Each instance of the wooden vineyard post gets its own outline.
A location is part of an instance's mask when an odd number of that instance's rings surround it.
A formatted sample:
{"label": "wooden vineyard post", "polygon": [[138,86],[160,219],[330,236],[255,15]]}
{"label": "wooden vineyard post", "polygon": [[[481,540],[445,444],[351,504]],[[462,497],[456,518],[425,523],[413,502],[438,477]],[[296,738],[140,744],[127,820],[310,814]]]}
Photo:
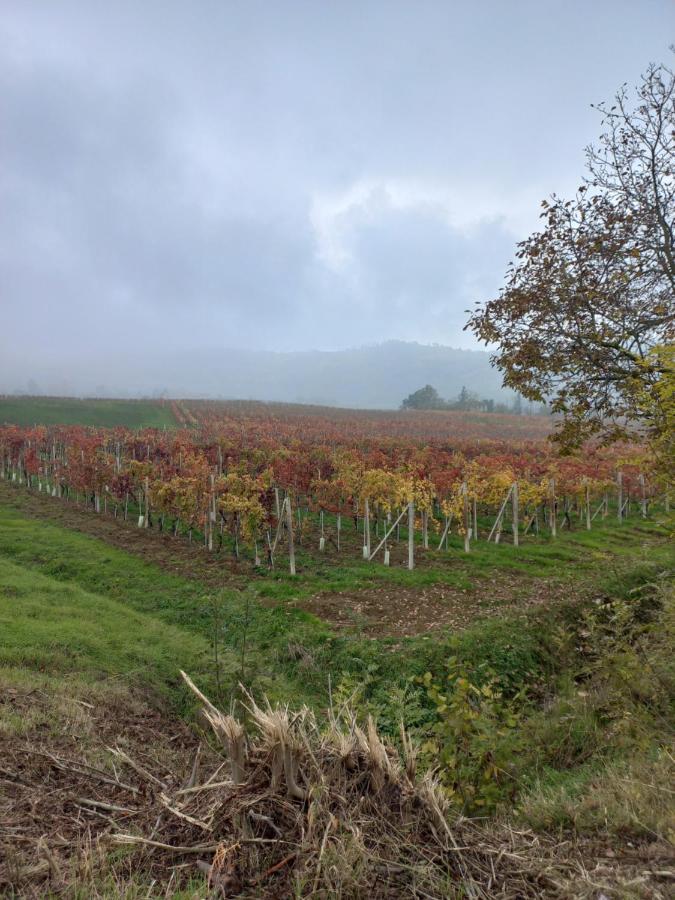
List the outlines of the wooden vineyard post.
{"label": "wooden vineyard post", "polygon": [[515,547],[519,547],[519,487],[517,481],[513,483],[512,498],[512,517],[513,521],[512,525],[513,531],[513,542]]}
{"label": "wooden vineyard post", "polygon": [[424,549],[428,549],[429,545],[428,540],[428,513],[425,509],[422,514],[423,534],[423,543]]}
{"label": "wooden vineyard post", "polygon": [[143,527],[147,529],[149,526],[149,478],[147,475],[145,478],[145,491],[144,489],[145,497],[145,509]]}
{"label": "wooden vineyard post", "polygon": [[617,475],[617,500],[618,504],[617,515],[619,522],[621,522],[623,518],[623,479],[622,472],[618,470]]}
{"label": "wooden vineyard post", "polygon": [[477,500],[474,494],[473,501],[473,533],[472,535],[474,540],[478,540],[478,530],[477,507]]}
{"label": "wooden vineyard post", "polygon": [[468,484],[465,481],[462,485],[463,505],[464,544],[465,553],[470,551],[471,530],[471,521],[469,511]]}
{"label": "wooden vineyard post", "polygon": [[413,571],[414,565],[414,533],[415,509],[414,502],[410,501],[408,505],[408,569]]}
{"label": "wooden vineyard post", "polygon": [[265,534],[266,541],[266,545],[268,568],[273,571],[274,568],[274,552],[271,539],[271,533],[269,527]]}
{"label": "wooden vineyard post", "polygon": [[591,517],[591,512],[590,489],[588,481],[586,479],[585,486],[585,502],[586,524],[586,529],[590,531],[592,526],[591,525],[592,520]]}
{"label": "wooden vineyard post", "polygon": [[336,535],[337,549],[339,552],[340,548],[341,523],[341,513],[337,513],[336,520]]}
{"label": "wooden vineyard post", "polygon": [[389,551],[387,542],[394,530],[398,526],[406,511],[406,507],[404,507],[393,525],[389,524],[388,527],[385,527],[385,532],[383,537],[379,543],[369,556],[369,561],[373,560],[381,548],[384,546],[385,550],[385,560],[384,564],[389,566]]}
{"label": "wooden vineyard post", "polygon": [[641,502],[641,514],[643,519],[647,518],[647,506],[646,491],[644,474],[640,473]]}
{"label": "wooden vineyard post", "polygon": [[291,505],[290,494],[288,494],[286,498],[287,527],[289,548],[289,567],[291,576],[296,574],[293,527],[293,521]]}
{"label": "wooden vineyard post", "polygon": [[210,487],[209,506],[207,528],[208,526],[208,547],[209,551],[213,551],[213,532],[216,519],[215,498],[215,478],[213,472],[210,476]]}
{"label": "wooden vineyard post", "polygon": [[492,540],[493,534],[495,537],[495,543],[499,543],[502,527],[502,522],[508,502],[511,498],[513,489],[513,483],[508,491],[499,511],[498,515],[495,521],[488,537],[488,543]]}
{"label": "wooden vineyard post", "polygon": [[439,552],[443,547],[444,542],[445,544],[445,548],[447,552],[448,546],[448,535],[450,528],[452,520],[452,515],[445,517],[445,526],[438,547]]}
{"label": "wooden vineyard post", "polygon": [[322,508],[320,511],[320,534],[319,549],[322,553],[325,549],[324,519],[324,511]]}
{"label": "wooden vineyard post", "polygon": [[364,540],[363,547],[363,559],[369,559],[370,555],[370,520],[369,501],[367,497],[365,500],[364,509],[363,540]]}
{"label": "wooden vineyard post", "polygon": [[550,513],[550,528],[552,537],[557,537],[557,516],[555,492],[555,480],[551,478],[549,483]]}
{"label": "wooden vineyard post", "polygon": [[280,507],[279,492],[279,488],[275,486],[274,490],[275,498],[275,510],[277,521],[280,517]]}

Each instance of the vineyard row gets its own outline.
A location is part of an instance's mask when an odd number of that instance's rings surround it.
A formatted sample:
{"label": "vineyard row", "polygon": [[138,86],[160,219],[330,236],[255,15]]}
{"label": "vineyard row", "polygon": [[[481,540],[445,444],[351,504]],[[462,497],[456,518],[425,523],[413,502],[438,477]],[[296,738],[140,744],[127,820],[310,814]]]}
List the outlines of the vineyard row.
{"label": "vineyard row", "polygon": [[24,429],[7,426],[0,428],[0,476],[34,490],[86,505],[96,512],[137,519],[138,526],[183,535],[214,552],[229,544],[237,558],[248,554],[255,565],[273,567],[280,548],[285,547],[291,573],[295,573],[295,543],[309,541],[308,529],[312,526],[319,551],[324,552],[328,542],[339,552],[345,545],[344,521],[352,523],[364,559],[390,563],[391,547],[403,538],[407,545],[407,567],[414,568],[416,548],[447,550],[450,534],[460,535],[467,553],[479,538],[498,543],[507,537],[516,547],[524,537],[547,530],[554,538],[561,528],[572,528],[574,518],[587,529],[612,513],[621,521],[635,502],[644,518],[655,501],[669,506],[668,492],[650,472],[641,447],[624,448],[621,453],[590,447],[579,457],[558,457],[544,444],[463,445],[461,452],[449,445],[418,446],[400,440],[387,448],[275,442],[270,436],[254,439],[243,429],[237,438],[192,432],[132,432],[122,429],[44,428]]}

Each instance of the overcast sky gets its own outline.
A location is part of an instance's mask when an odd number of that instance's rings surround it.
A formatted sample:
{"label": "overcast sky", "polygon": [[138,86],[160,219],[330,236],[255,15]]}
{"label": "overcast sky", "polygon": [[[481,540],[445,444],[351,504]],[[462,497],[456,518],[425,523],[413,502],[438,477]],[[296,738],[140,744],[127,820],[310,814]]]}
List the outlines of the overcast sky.
{"label": "overcast sky", "polygon": [[540,200],[551,192],[573,192],[583,168],[583,147],[598,134],[598,120],[589,103],[610,97],[623,81],[634,82],[649,61],[669,61],[668,45],[675,37],[675,9],[671,0],[449,0],[434,2],[283,0],[227,2],[0,0],[0,374],[29,372],[38,358],[67,368],[69,359],[126,347],[198,348],[335,349],[394,338],[476,347],[463,328],[466,307],[497,292],[515,244],[537,225]]}

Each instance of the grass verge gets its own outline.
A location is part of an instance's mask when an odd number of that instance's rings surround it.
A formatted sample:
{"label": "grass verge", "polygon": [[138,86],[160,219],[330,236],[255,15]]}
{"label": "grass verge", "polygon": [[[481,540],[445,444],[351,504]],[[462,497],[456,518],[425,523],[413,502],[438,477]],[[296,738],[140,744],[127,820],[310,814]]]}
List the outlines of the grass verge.
{"label": "grass verge", "polygon": [[91,399],[22,396],[18,397],[0,396],[0,422],[23,426],[46,425],[78,425],[104,427],[125,426],[131,428],[162,427],[175,427],[176,423],[169,405],[158,401],[142,400]]}

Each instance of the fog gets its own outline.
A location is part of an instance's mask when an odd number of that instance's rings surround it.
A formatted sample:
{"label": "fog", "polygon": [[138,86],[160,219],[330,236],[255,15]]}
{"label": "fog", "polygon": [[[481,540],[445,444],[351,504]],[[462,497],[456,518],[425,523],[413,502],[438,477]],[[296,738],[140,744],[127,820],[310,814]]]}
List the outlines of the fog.
{"label": "fog", "polygon": [[[648,62],[668,60],[675,18],[670,0],[533,0],[478,2],[210,2],[5,2],[0,4],[0,391],[34,388],[49,392],[152,392],[317,400],[310,369],[280,397],[279,369],[269,352],[333,351],[395,340],[477,349],[464,328],[467,308],[498,291],[516,243],[537,226],[541,200],[552,192],[571,193],[580,181],[584,146],[598,134],[599,120],[589,104],[610,97],[624,81],[635,81]],[[225,366],[244,350],[248,363]]]}

